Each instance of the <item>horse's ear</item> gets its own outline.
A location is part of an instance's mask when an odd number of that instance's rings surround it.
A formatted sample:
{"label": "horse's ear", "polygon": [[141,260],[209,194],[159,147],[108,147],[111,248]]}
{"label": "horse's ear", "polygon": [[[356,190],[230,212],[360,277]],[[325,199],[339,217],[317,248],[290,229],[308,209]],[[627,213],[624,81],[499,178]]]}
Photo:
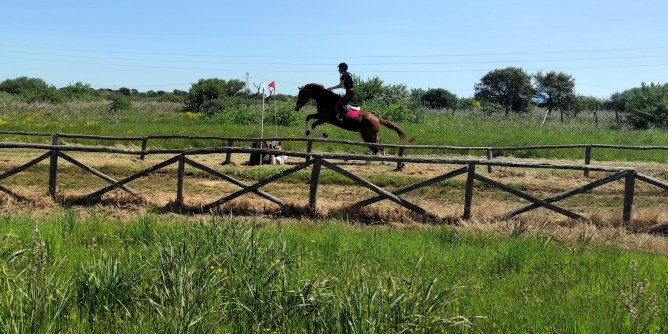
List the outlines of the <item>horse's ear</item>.
{"label": "horse's ear", "polygon": [[297,88],[301,91],[303,88],[303,86]]}

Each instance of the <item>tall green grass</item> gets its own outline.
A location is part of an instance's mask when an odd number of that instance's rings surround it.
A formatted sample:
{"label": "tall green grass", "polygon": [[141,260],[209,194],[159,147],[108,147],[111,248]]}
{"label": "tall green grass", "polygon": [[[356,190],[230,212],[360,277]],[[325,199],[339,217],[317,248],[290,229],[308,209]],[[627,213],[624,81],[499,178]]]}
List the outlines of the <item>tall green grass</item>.
{"label": "tall green grass", "polygon": [[668,257],[593,245],[585,239],[573,245],[556,244],[552,238],[526,237],[520,225],[508,237],[461,233],[448,226],[435,226],[412,230],[395,230],[388,228],[359,228],[334,222],[318,225],[262,225],[242,222],[230,217],[206,217],[193,223],[151,214],[139,215],[126,224],[90,213],[84,219],[67,210],[48,218],[35,218],[29,213],[1,219],[0,228],[0,333],[48,332],[77,333],[81,332],[306,333],[474,333],[544,332],[567,333],[664,333],[668,325],[668,315],[663,308],[668,297]]}

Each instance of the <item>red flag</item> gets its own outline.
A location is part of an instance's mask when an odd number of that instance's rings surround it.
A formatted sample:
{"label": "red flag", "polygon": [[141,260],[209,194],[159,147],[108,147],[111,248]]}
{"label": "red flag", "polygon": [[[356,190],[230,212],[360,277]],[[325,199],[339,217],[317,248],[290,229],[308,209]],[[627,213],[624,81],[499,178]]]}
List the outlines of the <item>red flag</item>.
{"label": "red flag", "polygon": [[275,90],[275,81],[273,81],[269,83],[268,86],[270,88],[274,90]]}

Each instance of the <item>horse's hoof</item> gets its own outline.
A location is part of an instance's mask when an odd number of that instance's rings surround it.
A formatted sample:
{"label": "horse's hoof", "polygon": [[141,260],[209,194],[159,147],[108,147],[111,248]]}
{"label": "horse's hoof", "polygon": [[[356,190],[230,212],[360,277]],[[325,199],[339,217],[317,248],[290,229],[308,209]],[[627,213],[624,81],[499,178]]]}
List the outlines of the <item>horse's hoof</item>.
{"label": "horse's hoof", "polygon": [[305,134],[307,136],[311,135],[310,134],[310,131],[306,131]]}
{"label": "horse's hoof", "polygon": [[326,138],[328,138],[328,134],[327,133],[323,133],[323,137]]}

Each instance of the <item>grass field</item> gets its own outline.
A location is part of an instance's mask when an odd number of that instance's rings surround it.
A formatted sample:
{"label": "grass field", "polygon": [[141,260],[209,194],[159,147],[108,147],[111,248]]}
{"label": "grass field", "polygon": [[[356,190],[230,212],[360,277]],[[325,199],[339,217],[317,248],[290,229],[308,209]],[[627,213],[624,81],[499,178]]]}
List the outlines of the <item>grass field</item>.
{"label": "grass field", "polygon": [[[2,193],[0,229],[0,333],[40,332],[293,333],[460,333],[665,333],[668,329],[668,261],[665,237],[648,235],[620,227],[605,215],[620,205],[619,199],[605,197],[610,188],[588,193],[583,200],[598,218],[594,226],[565,221],[549,226],[539,215],[505,222],[490,221],[491,213],[515,204],[513,199],[484,190],[475,199],[489,201],[474,214],[487,218],[457,226],[401,223],[352,224],[344,217],[282,219],[260,212],[254,217],[180,215],[114,201],[87,207],[62,208],[47,200],[21,204]],[[427,116],[423,124],[400,124],[408,134],[416,136],[416,143],[461,146],[499,146],[588,143],[636,145],[664,145],[668,135],[661,130],[635,131],[618,128],[609,117],[594,127],[585,117],[562,126],[555,120],[540,128],[540,114],[525,118],[459,114]],[[109,115],[101,105],[30,106],[12,103],[1,105],[0,131],[58,132],[126,136],[165,134],[232,136],[259,136],[258,126],[217,124],[193,114],[179,112],[176,104],[134,105],[134,110]],[[579,177],[559,172],[531,173],[498,169],[495,175],[524,190],[542,193],[573,186]],[[634,160],[663,177],[667,152],[595,150],[594,160],[623,165]],[[401,173],[383,173],[381,167],[350,166],[382,187],[397,187],[424,179],[424,171],[410,167]],[[640,187],[636,205],[652,224],[666,216],[665,191]],[[417,194],[435,209],[451,205],[460,211],[459,192],[448,192],[463,181],[456,179]],[[44,197],[45,166],[37,166],[34,171],[3,180],[3,186]],[[322,192],[341,197],[364,195],[346,179],[324,171],[321,177]],[[544,150],[512,153],[512,158],[582,159],[582,151]],[[99,159],[99,170],[119,177],[142,168],[141,163]],[[168,173],[141,184],[158,191],[157,199],[170,200],[175,187]],[[224,167],[227,174],[251,180],[274,173],[277,167],[254,168]],[[296,185],[307,181],[308,175],[297,174],[268,191],[303,196]],[[67,182],[67,189],[85,189],[88,181],[64,166],[58,182]],[[219,143],[174,140],[150,144],[160,147],[215,146]],[[209,191],[215,183],[191,171],[189,189]],[[357,140],[356,134],[325,126],[331,138]],[[302,126],[278,128],[279,136],[302,137]],[[50,142],[50,138],[3,135],[2,140]],[[357,150],[334,145],[318,146],[320,151]],[[383,142],[397,143],[396,134],[383,130]],[[13,166],[15,158],[6,153],[2,162]],[[265,128],[273,136],[273,126]]]}
{"label": "grass field", "polygon": [[0,330],[4,333],[47,332],[76,333],[80,332],[319,333],[399,333],[504,333],[515,332],[594,333],[665,333],[668,316],[663,308],[668,284],[668,256],[596,246],[584,238],[573,244],[563,244],[547,235],[528,235],[518,226],[509,235],[463,234],[448,226],[416,226],[412,228],[358,227],[342,224],[261,224],[228,217],[160,218],[152,214],[140,214],[127,221],[116,221],[91,211],[85,219],[71,211],[65,210],[48,218],[33,219],[29,212],[5,218],[1,221]]}

